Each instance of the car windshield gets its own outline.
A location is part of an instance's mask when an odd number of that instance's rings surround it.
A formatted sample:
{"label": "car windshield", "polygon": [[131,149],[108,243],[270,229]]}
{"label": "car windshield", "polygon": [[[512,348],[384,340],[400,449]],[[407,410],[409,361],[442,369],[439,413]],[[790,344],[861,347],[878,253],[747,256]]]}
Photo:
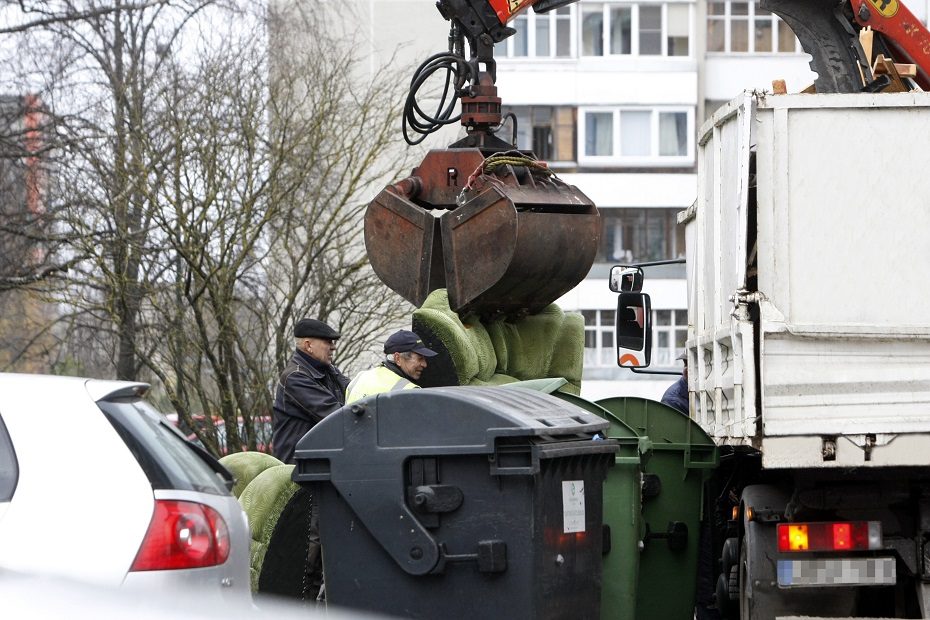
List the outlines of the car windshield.
{"label": "car windshield", "polygon": [[108,401],[101,401],[97,403],[121,436],[147,475],[154,489],[188,490],[213,494],[229,494],[225,481],[229,478],[222,466],[206,453],[198,450],[184,439],[171,425],[165,417],[142,399],[119,399]]}

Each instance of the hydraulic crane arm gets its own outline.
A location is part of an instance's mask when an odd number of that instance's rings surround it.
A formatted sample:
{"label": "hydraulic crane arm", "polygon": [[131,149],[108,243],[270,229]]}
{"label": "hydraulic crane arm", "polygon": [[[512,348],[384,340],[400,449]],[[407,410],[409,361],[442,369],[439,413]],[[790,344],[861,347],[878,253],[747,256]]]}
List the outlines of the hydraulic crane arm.
{"label": "hydraulic crane arm", "polygon": [[761,7],[776,14],[790,26],[799,39],[804,50],[811,55],[811,67],[818,75],[814,85],[818,93],[852,93],[867,90],[880,90],[882,86],[872,74],[872,60],[859,43],[859,30],[869,25],[875,33],[875,52],[894,57],[898,62],[910,62],[917,66],[917,83],[925,90],[930,89],[930,33],[900,0],[761,0]]}
{"label": "hydraulic crane arm", "polygon": [[[594,204],[576,188],[561,181],[531,152],[517,150],[516,145],[495,135],[502,123],[501,102],[497,95],[493,45],[516,32],[506,24],[531,6],[537,13],[553,10],[576,0],[439,0],[436,7],[451,24],[449,52],[435,55],[423,63],[413,77],[404,113],[404,136],[411,145],[445,125],[460,121],[467,135],[446,149],[433,149],[409,177],[381,191],[369,205],[365,217],[365,240],[369,261],[381,281],[416,306],[421,304],[432,290],[447,289],[451,308],[461,314],[473,312],[485,317],[518,316],[539,311],[572,288],[585,277],[594,261],[600,237],[600,217]],[[417,90],[434,74],[445,74],[446,84],[434,115],[426,114],[416,100]],[[462,112],[453,118],[452,109],[460,97]],[[408,128],[421,135],[416,139],[409,137]],[[465,58],[465,40],[470,50]]]}

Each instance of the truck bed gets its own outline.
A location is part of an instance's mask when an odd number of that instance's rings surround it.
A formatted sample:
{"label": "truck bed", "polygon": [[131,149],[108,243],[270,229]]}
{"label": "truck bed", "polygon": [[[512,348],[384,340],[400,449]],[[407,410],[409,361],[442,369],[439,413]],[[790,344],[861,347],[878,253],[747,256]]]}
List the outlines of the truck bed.
{"label": "truck bed", "polygon": [[924,285],[924,274],[930,273],[930,171],[925,148],[930,135],[930,93],[772,96],[748,93],[720,109],[701,130],[698,199],[679,219],[686,224],[689,297],[689,375],[693,416],[721,444],[749,444],[762,449],[765,467],[925,465],[930,445],[930,286]]}

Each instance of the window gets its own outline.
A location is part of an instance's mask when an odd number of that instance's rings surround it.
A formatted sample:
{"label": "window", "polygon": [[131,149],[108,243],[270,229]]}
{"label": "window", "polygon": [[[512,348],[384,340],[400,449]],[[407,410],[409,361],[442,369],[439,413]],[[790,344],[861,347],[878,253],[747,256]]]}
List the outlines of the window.
{"label": "window", "polygon": [[614,114],[609,112],[592,112],[585,115],[585,145],[584,154],[590,156],[609,156],[613,155],[613,122]]}
{"label": "window", "polygon": [[[575,109],[571,107],[537,106],[505,106],[501,109],[503,114],[513,113],[517,120],[517,148],[524,150],[531,150],[540,159],[546,161],[575,161]],[[512,135],[500,136],[508,141]]]}
{"label": "window", "polygon": [[675,359],[684,347],[687,339],[687,310],[654,310],[652,365],[659,367],[667,367],[676,365]]}
{"label": "window", "polygon": [[565,6],[543,14],[537,14],[530,10],[525,11],[508,24],[518,32],[496,45],[495,56],[499,57],[522,58],[530,57],[543,58],[568,58],[573,56],[572,46],[573,40],[572,34],[575,11],[574,6]]}
{"label": "window", "polygon": [[616,310],[582,310],[585,323],[585,338],[584,367],[592,367],[617,366],[615,342],[615,324]]}
{"label": "window", "polygon": [[691,3],[676,3],[634,4],[614,2],[582,4],[581,29],[581,56],[629,55],[652,56],[689,56]]}
{"label": "window", "polygon": [[[616,310],[581,310],[585,323],[585,340],[584,365],[586,369],[597,368],[617,368],[615,333]],[[687,337],[687,311],[683,309],[658,309],[653,311],[653,345],[651,367],[676,367],[676,358],[685,345]]]}
{"label": "window", "polygon": [[579,126],[580,164],[619,164],[632,165],[661,163],[671,165],[689,165],[693,163],[693,108],[667,109],[632,108],[602,109],[581,108],[580,112],[581,122]]}
{"label": "window", "polygon": [[674,208],[605,208],[600,210],[603,229],[601,250],[596,260],[600,262],[615,263],[640,262],[684,257],[684,227],[677,224],[677,215],[680,209]]}
{"label": "window", "polygon": [[708,0],[707,9],[707,52],[754,53],[801,53],[800,44],[791,29],[773,13],[760,7],[759,0]]}

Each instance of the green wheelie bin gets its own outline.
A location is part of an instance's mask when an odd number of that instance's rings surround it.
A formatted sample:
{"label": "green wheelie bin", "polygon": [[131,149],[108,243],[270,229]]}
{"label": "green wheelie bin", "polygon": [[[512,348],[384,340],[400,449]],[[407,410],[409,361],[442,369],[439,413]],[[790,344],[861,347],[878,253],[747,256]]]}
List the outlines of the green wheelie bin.
{"label": "green wheelie bin", "polygon": [[[643,459],[642,514],[643,532],[638,574],[636,611],[633,616],[615,614],[603,607],[601,617],[634,617],[638,620],[691,620],[694,616],[699,539],[704,482],[718,464],[717,449],[712,439],[688,416],[659,402],[635,397],[612,397],[595,403],[637,433],[642,444],[640,450],[649,457]],[[610,499],[605,484],[605,507]]]}

